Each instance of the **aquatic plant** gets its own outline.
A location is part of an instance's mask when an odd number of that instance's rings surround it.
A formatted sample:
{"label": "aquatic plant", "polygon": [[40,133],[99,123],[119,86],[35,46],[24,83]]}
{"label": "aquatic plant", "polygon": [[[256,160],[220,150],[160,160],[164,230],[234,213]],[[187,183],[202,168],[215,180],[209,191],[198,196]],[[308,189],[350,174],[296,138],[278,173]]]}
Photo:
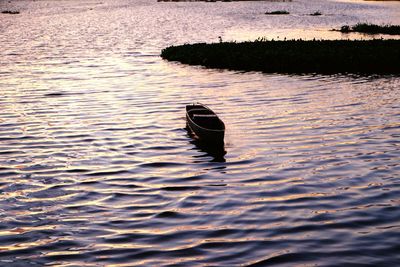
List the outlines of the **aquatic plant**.
{"label": "aquatic plant", "polygon": [[271,73],[360,73],[370,74],[389,73],[400,74],[400,40],[314,40],[310,41],[300,40],[278,41],[269,41],[262,38],[255,41],[238,43],[234,42],[189,44],[169,47],[162,50],[161,57],[167,60],[193,65],[200,65],[211,68],[219,68],[235,70],[260,71]]}
{"label": "aquatic plant", "polygon": [[345,25],[341,27],[339,31],[343,33],[356,32],[370,34],[385,34],[396,35],[400,35],[400,25],[390,25],[388,24],[384,25],[380,25],[365,23],[359,23],[353,26]]}
{"label": "aquatic plant", "polygon": [[322,14],[322,12],[318,11],[315,12],[308,15],[313,16],[321,16]]}
{"label": "aquatic plant", "polygon": [[264,13],[267,15],[285,15],[290,14],[288,11],[284,10],[276,10],[278,11],[266,12]]}
{"label": "aquatic plant", "polygon": [[18,14],[21,12],[17,11],[5,10],[0,13],[4,14]]}
{"label": "aquatic plant", "polygon": [[344,25],[344,27],[343,25],[339,31],[343,33],[349,33],[351,31],[351,27],[348,25]]}

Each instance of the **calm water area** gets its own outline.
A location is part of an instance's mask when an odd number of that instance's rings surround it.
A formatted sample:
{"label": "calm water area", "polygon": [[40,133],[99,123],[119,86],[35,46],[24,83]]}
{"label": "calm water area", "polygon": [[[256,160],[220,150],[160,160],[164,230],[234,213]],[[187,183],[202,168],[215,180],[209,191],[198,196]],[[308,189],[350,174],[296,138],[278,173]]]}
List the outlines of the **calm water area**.
{"label": "calm water area", "polygon": [[[268,38],[367,39],[372,37],[357,34],[345,35],[329,30],[361,22],[400,24],[400,2],[377,2],[318,0],[312,1],[274,2],[160,3],[148,0],[90,1],[66,0],[0,1],[0,10],[19,10],[19,15],[0,14],[0,266],[363,266],[400,266],[400,76],[314,75],[292,75],[214,70],[163,61],[159,56],[162,49],[170,45],[199,42],[238,41]],[[185,129],[185,105],[197,101],[208,104],[226,123],[225,154],[215,155],[194,142]],[[289,16],[266,16],[265,11],[290,10]],[[323,12],[322,16],[308,16],[315,11]]]}

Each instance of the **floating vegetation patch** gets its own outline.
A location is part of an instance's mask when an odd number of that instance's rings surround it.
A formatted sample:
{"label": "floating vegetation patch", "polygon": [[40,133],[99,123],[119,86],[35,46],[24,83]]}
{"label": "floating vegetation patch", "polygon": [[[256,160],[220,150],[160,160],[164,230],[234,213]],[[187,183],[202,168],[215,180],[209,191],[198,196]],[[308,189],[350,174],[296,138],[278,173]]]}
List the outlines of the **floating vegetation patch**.
{"label": "floating vegetation patch", "polygon": [[318,11],[315,12],[308,15],[313,16],[321,16],[322,14],[322,12]]}
{"label": "floating vegetation patch", "polygon": [[380,25],[365,23],[359,23],[353,26],[345,25],[341,27],[338,31],[345,33],[356,32],[370,34],[385,34],[396,35],[400,35],[400,25]]}
{"label": "floating vegetation patch", "polygon": [[193,65],[200,65],[211,68],[251,71],[260,71],[270,73],[350,73],[373,74],[400,74],[400,40],[314,40],[310,41],[300,40],[278,41],[269,41],[262,38],[252,42],[227,42],[207,44],[203,43],[174,46],[162,50],[161,57],[167,60]]}
{"label": "floating vegetation patch", "polygon": [[20,12],[18,11],[5,10],[0,13],[4,14],[20,14]]}
{"label": "floating vegetation patch", "polygon": [[264,13],[267,15],[285,15],[290,14],[288,11],[284,10],[276,10],[278,11],[266,12]]}

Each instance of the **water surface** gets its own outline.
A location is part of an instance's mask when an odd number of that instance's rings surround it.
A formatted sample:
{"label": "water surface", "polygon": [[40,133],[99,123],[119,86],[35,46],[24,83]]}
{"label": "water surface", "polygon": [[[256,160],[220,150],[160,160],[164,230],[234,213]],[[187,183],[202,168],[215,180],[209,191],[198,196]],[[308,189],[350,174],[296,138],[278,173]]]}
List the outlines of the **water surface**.
{"label": "water surface", "polygon": [[[309,75],[298,76],[212,70],[162,61],[159,50],[169,45],[193,42],[217,42],[220,35],[223,40],[247,40],[264,36],[268,38],[371,38],[363,35],[342,35],[329,29],[363,21],[399,24],[400,4],[332,1],[296,1],[289,3],[250,2],[210,3],[160,3],[148,1],[0,1],[0,9],[20,10],[20,15],[0,14],[0,250],[0,265],[115,266],[268,266],[272,265],[301,266],[346,266],[351,265],[394,266],[399,264],[400,212],[400,160],[400,78],[393,76],[367,77],[343,74],[331,76]],[[195,101],[205,102],[217,112],[226,124],[225,155],[216,157],[196,145],[185,130],[184,106]],[[286,8],[292,14],[284,17],[265,16],[263,12]],[[325,14],[320,17],[306,16],[318,10]]]}

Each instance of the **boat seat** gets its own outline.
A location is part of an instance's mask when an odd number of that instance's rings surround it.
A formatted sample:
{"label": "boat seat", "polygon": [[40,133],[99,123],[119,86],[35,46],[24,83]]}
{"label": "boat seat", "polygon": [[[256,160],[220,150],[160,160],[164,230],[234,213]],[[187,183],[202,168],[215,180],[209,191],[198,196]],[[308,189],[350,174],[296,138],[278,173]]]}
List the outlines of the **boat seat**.
{"label": "boat seat", "polygon": [[193,109],[190,109],[189,112],[194,113],[192,112],[208,111],[207,109],[203,108],[197,108]]}
{"label": "boat seat", "polygon": [[193,118],[213,118],[218,116],[214,114],[193,114]]}

